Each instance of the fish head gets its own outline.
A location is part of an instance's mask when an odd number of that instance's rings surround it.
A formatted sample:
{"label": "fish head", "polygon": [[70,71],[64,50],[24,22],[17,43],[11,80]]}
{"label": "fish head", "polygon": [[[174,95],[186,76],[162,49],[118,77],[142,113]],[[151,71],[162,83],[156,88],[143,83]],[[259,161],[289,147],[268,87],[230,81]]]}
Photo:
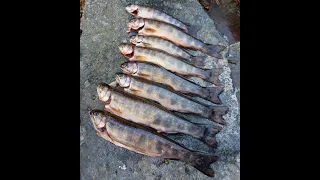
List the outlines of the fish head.
{"label": "fish head", "polygon": [[137,19],[133,19],[129,21],[128,26],[129,28],[127,32],[129,33],[130,32],[133,30],[139,30],[143,28],[145,23],[144,24],[144,20],[140,18],[135,18]]}
{"label": "fish head", "polygon": [[144,37],[139,35],[134,35],[130,37],[130,41],[132,44],[136,44],[135,45],[144,47],[144,45],[143,41]]}
{"label": "fish head", "polygon": [[138,15],[138,7],[139,9],[138,5],[133,4],[129,4],[129,5],[125,7],[126,11],[135,17]]}
{"label": "fish head", "polygon": [[120,86],[124,88],[128,88],[130,87],[131,79],[128,75],[121,73],[117,73],[116,76],[116,81]]}
{"label": "fish head", "polygon": [[138,66],[136,62],[126,62],[122,64],[121,63],[121,67],[120,65],[122,71],[127,74],[133,74],[137,73],[138,69]]}
{"label": "fish head", "polygon": [[100,110],[94,109],[96,110],[92,110],[89,112],[91,121],[92,121],[94,127],[97,131],[102,132],[106,129],[105,128],[107,122],[107,118],[105,114],[102,110]]}
{"label": "fish head", "polygon": [[111,99],[111,91],[112,89],[108,84],[104,83],[99,83],[97,87],[97,90],[98,96],[100,100],[105,102],[110,103]]}
{"label": "fish head", "polygon": [[131,44],[121,44],[120,46],[119,44],[119,49],[121,54],[127,58],[129,58],[133,57],[134,53],[134,46]]}

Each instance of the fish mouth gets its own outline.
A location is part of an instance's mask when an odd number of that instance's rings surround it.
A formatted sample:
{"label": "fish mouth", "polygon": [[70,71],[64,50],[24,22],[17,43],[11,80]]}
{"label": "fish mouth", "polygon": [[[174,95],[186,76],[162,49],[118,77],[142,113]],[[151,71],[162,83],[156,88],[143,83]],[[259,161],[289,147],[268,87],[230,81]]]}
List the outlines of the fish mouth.
{"label": "fish mouth", "polygon": [[137,31],[138,31],[138,32],[144,28],[144,25],[135,30]]}
{"label": "fish mouth", "polygon": [[[120,79],[121,75],[126,75],[125,73],[116,73],[116,80],[117,80],[119,85],[123,88],[128,89],[130,89],[131,83],[128,83],[129,80],[127,76],[125,78],[125,80],[124,84],[119,83],[121,82],[121,77]],[[130,84],[126,86],[125,85],[125,84]]]}
{"label": "fish mouth", "polygon": [[[97,127],[97,125],[95,121],[95,116],[98,114],[95,114],[101,112],[98,110],[94,110],[90,109],[89,112],[91,121],[92,121],[94,129],[99,132],[104,132],[106,129],[106,127],[100,127],[102,128]],[[101,121],[100,119],[99,124]]]}
{"label": "fish mouth", "polygon": [[136,29],[130,27],[127,31],[127,33],[129,33],[133,31],[138,31],[139,32],[142,28],[143,30],[144,25]]}
{"label": "fish mouth", "polygon": [[121,68],[122,72],[125,74],[129,75],[136,74],[136,72],[132,72],[130,71],[125,68]]}
{"label": "fish mouth", "polygon": [[138,13],[138,9],[137,9],[133,11],[131,11],[131,14],[136,17]]}
{"label": "fish mouth", "polygon": [[[111,97],[112,89],[108,84],[104,83],[99,83],[97,87],[97,91],[99,100],[100,100],[106,103],[106,104],[110,104],[111,100]],[[103,89],[105,85],[107,88],[107,90],[104,90],[102,93],[101,91],[102,87]],[[107,100],[104,100],[105,96],[108,95],[109,92],[109,96]]]}
{"label": "fish mouth", "polygon": [[133,35],[131,36],[130,37],[130,41],[132,44],[136,44],[137,42],[135,39],[135,37],[137,36]]}
{"label": "fish mouth", "polygon": [[133,31],[137,31],[138,32],[144,28],[145,24],[142,24],[144,25],[140,27],[135,29],[136,28],[134,28],[130,26],[130,21],[129,23],[129,27],[127,31],[127,33],[129,33]]}
{"label": "fish mouth", "polygon": [[129,28],[127,31],[127,33],[129,33],[133,31],[135,29]]}
{"label": "fish mouth", "polygon": [[123,71],[127,71],[127,69],[125,67],[125,63],[123,63],[120,65],[120,69]]}
{"label": "fish mouth", "polygon": [[101,97],[105,96],[106,93],[105,92],[101,92],[101,90],[105,84],[103,83],[99,83],[97,86],[98,97],[100,101],[101,99],[101,102],[103,98]]}

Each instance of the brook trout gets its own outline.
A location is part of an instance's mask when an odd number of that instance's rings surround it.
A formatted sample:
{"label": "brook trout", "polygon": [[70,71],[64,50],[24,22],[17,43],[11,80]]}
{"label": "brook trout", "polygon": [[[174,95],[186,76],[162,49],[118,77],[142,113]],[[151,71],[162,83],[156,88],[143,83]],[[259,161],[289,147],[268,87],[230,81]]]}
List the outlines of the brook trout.
{"label": "brook trout", "polygon": [[141,18],[137,18],[129,21],[128,26],[129,28],[127,32],[131,32],[133,30],[137,30],[139,35],[154,36],[162,38],[170,41],[174,43],[179,46],[194,50],[198,50],[204,53],[217,58],[221,59],[222,57],[221,53],[219,52],[223,51],[226,47],[219,45],[206,44],[203,42],[195,38],[170,24],[163,22],[155,20]]}
{"label": "brook trout", "polygon": [[125,8],[127,12],[134,16],[136,18],[141,18],[152,19],[168,23],[169,24],[173,25],[179,28],[183,31],[190,34],[196,35],[196,33],[198,29],[189,25],[187,25],[180,21],[165,13],[164,12],[151,7],[139,5],[131,4]]}
{"label": "brook trout", "polygon": [[210,164],[215,162],[219,158],[214,155],[204,155],[200,153],[189,150],[183,146],[176,143],[170,139],[165,137],[158,133],[146,129],[142,126],[132,124],[128,124],[125,120],[121,118],[99,110],[91,110],[90,113],[90,118],[93,123],[93,125],[96,130],[98,135],[108,141],[115,145],[129,150],[137,153],[149,156],[158,157],[185,162],[189,164],[208,176],[213,177],[215,172],[210,168]]}
{"label": "brook trout", "polygon": [[148,47],[162,50],[170,54],[187,60],[198,67],[202,68],[205,66],[205,62],[206,56],[194,56],[177,46],[173,43],[167,40],[162,39],[160,38],[149,36],[148,36],[135,35],[130,37],[130,42],[135,45],[141,47]]}
{"label": "brook trout", "polygon": [[129,74],[133,76],[137,76],[146,79],[159,83],[166,85],[170,87],[174,90],[181,93],[200,97],[216,104],[222,104],[218,96],[223,91],[221,87],[218,86],[214,87],[202,87],[188,80],[168,71],[165,69],[155,65],[149,63],[135,62],[126,62],[121,64],[121,68],[124,73]]}
{"label": "brook trout", "polygon": [[136,96],[130,94],[112,87],[107,84],[103,83],[99,83],[97,87],[98,96],[101,101],[105,102],[105,110],[130,121],[150,127],[154,129],[158,132],[162,132],[170,134],[181,133],[189,135],[194,137],[212,147],[216,148],[216,142],[214,137],[221,129],[220,127],[212,126],[203,126],[197,125],[188,121],[182,117],[175,114],[167,110],[160,106],[150,102],[140,97]]}
{"label": "brook trout", "polygon": [[199,102],[193,100],[181,94],[179,94],[155,83],[151,82],[151,81],[121,73],[117,73],[116,77],[116,81],[125,91],[138,96],[155,101],[161,104],[161,105],[169,110],[175,111],[183,113],[189,113],[196,114],[215,122],[221,124],[225,124],[222,115],[226,114],[228,108],[224,106],[207,106]]}
{"label": "brook trout", "polygon": [[121,44],[119,47],[121,54],[129,60],[132,61],[140,61],[149,62],[160,66],[168,70],[182,75],[199,77],[204,80],[212,83],[217,84],[218,76],[222,73],[223,69],[221,68],[205,70],[194,66],[185,61],[181,59],[171,55],[161,50],[153,49],[152,48],[138,47],[131,44]]}

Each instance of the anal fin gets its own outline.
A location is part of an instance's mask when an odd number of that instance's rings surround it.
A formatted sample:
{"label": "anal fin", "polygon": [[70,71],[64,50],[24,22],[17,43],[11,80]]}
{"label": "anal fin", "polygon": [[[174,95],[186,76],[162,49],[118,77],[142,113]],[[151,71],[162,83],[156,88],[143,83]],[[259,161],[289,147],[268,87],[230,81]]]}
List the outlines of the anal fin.
{"label": "anal fin", "polygon": [[149,79],[151,77],[149,75],[145,74],[139,74],[139,77],[141,77],[145,79]]}

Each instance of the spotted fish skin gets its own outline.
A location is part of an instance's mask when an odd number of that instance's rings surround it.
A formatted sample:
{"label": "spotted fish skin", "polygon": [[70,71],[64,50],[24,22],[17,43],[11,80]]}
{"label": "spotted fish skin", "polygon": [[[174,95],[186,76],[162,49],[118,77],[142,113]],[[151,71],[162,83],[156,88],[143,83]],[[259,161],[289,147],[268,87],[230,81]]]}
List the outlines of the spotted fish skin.
{"label": "spotted fish skin", "polygon": [[[155,133],[151,133],[147,131],[122,124],[116,121],[118,120],[109,120],[106,124],[106,130],[109,136],[112,140],[130,147],[133,147],[140,153],[148,154],[154,156],[158,156],[166,158],[178,159],[182,159],[184,154],[189,152],[189,151],[175,143],[158,135]],[[173,149],[180,152],[173,154]]]}
{"label": "spotted fish skin", "polygon": [[182,22],[165,13],[164,12],[151,7],[139,5],[129,5],[133,7],[130,8],[129,6],[125,9],[136,18],[140,18],[153,19],[168,23],[175,26],[179,28],[185,32],[188,32],[188,26],[186,25]]}
{"label": "spotted fish skin", "polygon": [[179,46],[194,50],[198,50],[213,57],[222,58],[220,52],[224,50],[225,48],[224,46],[218,45],[212,45],[206,44],[203,42],[197,39],[177,28],[167,23],[162,22],[160,21],[148,19],[143,19],[144,23],[144,25],[141,29],[137,30],[139,35],[152,36],[159,37],[170,41]]}
{"label": "spotted fish skin", "polygon": [[117,74],[118,77],[126,80],[131,83],[128,84],[121,84],[120,80],[118,83],[121,87],[122,86],[125,91],[132,94],[148,99],[155,101],[161,104],[161,105],[169,110],[185,113],[190,113],[199,115],[206,118],[210,118],[214,113],[214,107],[206,106],[183,95],[179,94],[164,87],[147,80],[140,78],[128,75],[121,74]]}
{"label": "spotted fish skin", "polygon": [[194,96],[197,96],[212,102],[216,104],[221,104],[221,101],[218,96],[223,90],[222,88],[218,86],[214,87],[202,87],[198,85],[167,70],[158,66],[149,63],[139,62],[127,62],[123,64],[136,64],[137,68],[137,72],[129,72],[122,68],[122,70],[124,73],[150,80],[151,81],[159,83],[166,85],[170,87],[175,91]]}
{"label": "spotted fish skin", "polygon": [[[208,145],[215,148],[216,146],[215,135],[222,129],[215,127],[208,127],[197,125],[188,121],[182,117],[167,110],[161,106],[146,100],[145,99],[128,93],[118,89],[110,86],[104,83],[99,83],[97,88],[99,99],[106,102],[104,109],[109,112],[116,115],[135,123],[141,124],[154,129],[160,132],[171,134],[181,133],[189,135],[202,141]],[[102,89],[108,89],[106,94],[103,94]]]}
{"label": "spotted fish skin", "polygon": [[134,61],[147,62],[158,65],[172,72],[188,76],[195,76],[212,83],[217,84],[218,78],[222,71],[222,69],[211,69],[207,70],[196,67],[183,60],[169,54],[161,50],[160,50],[149,48],[133,46],[134,52],[132,56],[133,57],[127,57],[130,61]]}
{"label": "spotted fish skin", "polygon": [[195,65],[198,67],[202,68],[205,66],[205,62],[206,56],[194,56],[190,54],[173,43],[167,40],[156,37],[151,36],[147,36],[135,35],[137,36],[132,36],[130,39],[131,43],[135,44],[136,46],[143,47],[148,47],[157,49],[165,51],[170,54],[174,56],[182,58]]}
{"label": "spotted fish skin", "polygon": [[182,118],[167,112],[157,107],[152,105],[132,98],[125,94],[118,91],[113,90],[111,93],[111,100],[110,104],[106,104],[106,110],[119,116],[123,118],[134,122],[148,126],[160,132],[171,133],[182,133],[187,134],[199,139],[204,136],[205,130],[204,128],[191,123],[187,121]]}
{"label": "spotted fish skin", "polygon": [[[185,162],[193,166],[205,174],[212,177],[214,174],[213,170],[210,168],[210,164],[217,160],[217,156],[213,155],[204,155],[191,151],[183,146],[160,134],[153,131],[147,130],[142,126],[137,125],[127,124],[125,120],[119,117],[100,110],[92,110],[90,113],[90,117],[94,123],[94,118],[97,118],[97,116],[106,120],[105,126],[99,129],[95,128],[97,130],[97,134],[106,140],[117,146],[124,148],[137,153],[149,156],[166,158],[180,161]],[[207,158],[210,161],[206,161]]]}

